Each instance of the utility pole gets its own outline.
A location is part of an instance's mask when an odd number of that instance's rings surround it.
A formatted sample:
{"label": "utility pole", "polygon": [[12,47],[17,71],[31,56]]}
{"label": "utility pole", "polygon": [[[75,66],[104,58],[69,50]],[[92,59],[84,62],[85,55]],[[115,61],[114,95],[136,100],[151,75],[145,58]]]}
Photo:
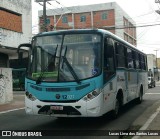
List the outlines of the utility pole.
{"label": "utility pole", "polygon": [[35,2],[39,2],[37,3],[42,2],[43,2],[43,31],[46,32],[47,32],[47,23],[46,10],[46,2],[48,1],[52,1],[50,0],[35,0]]}
{"label": "utility pole", "polygon": [[44,0],[43,5],[43,21],[44,19],[43,23],[44,31],[47,32],[47,25],[46,21],[47,23],[46,12],[46,1],[48,0]]}

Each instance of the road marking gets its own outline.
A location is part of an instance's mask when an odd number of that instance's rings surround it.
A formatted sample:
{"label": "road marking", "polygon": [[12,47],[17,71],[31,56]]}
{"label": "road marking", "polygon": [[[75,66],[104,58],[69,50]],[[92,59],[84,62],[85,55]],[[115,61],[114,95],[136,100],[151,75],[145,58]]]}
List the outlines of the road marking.
{"label": "road marking", "polygon": [[160,94],[160,93],[144,93],[147,94]]}
{"label": "road marking", "polygon": [[[160,111],[160,107],[158,107],[155,113],[154,113],[150,116],[146,122],[139,130],[141,131],[142,130],[146,130],[151,123],[153,121]],[[131,139],[137,139],[141,136],[135,136]]]}
{"label": "road marking", "polygon": [[0,114],[2,114],[14,111],[25,109],[25,107],[21,108],[20,108],[9,110],[0,112]]}

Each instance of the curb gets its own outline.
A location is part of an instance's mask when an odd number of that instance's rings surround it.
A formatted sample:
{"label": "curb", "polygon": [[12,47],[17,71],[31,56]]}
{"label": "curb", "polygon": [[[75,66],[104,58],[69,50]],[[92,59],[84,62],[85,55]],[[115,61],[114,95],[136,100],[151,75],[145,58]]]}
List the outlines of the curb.
{"label": "curb", "polygon": [[[143,130],[147,130],[147,127],[148,129],[150,125],[156,117],[160,112],[160,101],[158,101],[156,102],[144,111],[145,112],[141,114],[132,124],[132,126],[142,125],[138,131]],[[141,137],[142,136],[133,136],[132,139],[137,139]]]}

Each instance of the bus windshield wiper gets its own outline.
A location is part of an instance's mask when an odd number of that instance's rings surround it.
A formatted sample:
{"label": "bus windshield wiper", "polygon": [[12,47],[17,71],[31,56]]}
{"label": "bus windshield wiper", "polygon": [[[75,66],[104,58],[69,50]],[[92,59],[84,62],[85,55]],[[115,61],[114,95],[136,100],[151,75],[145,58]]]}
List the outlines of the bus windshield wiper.
{"label": "bus windshield wiper", "polygon": [[52,55],[48,63],[44,69],[41,73],[37,80],[36,79],[36,84],[40,84],[44,74],[48,68],[48,67],[52,61],[54,59],[55,59],[58,46],[57,44],[57,47],[56,47],[54,55]]}
{"label": "bus windshield wiper", "polygon": [[64,56],[62,56],[63,60],[66,64],[69,70],[74,78],[79,85],[81,83],[79,78],[71,65],[68,61],[66,57],[67,45],[65,51]]}

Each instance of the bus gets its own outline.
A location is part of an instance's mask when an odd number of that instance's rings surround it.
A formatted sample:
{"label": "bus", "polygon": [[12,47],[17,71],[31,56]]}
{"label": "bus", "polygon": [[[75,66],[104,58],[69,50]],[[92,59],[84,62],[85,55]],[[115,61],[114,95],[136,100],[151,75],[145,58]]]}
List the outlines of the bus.
{"label": "bus", "polygon": [[139,103],[141,103],[144,95],[148,87],[147,72],[147,61],[146,54],[140,51],[130,44],[108,31],[101,29],[76,29],[74,30],[68,30],[45,32],[39,34],[33,37],[31,44],[23,44],[19,45],[18,50],[22,47],[28,47],[29,53],[28,57],[29,61],[25,82],[25,110],[27,114],[38,115],[50,115],[58,118],[65,117],[99,117],[111,111],[113,117],[117,117],[122,106],[135,99]]}

